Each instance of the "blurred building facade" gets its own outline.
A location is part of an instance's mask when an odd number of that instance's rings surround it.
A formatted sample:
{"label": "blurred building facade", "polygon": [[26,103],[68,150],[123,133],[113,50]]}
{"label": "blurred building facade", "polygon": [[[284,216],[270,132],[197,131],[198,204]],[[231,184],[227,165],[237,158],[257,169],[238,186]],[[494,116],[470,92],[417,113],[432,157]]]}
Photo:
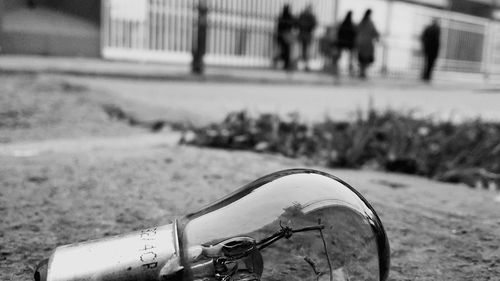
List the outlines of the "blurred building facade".
{"label": "blurred building facade", "polygon": [[[416,74],[422,66],[421,51],[419,38],[424,26],[434,18],[439,18],[442,29],[442,41],[437,70],[443,72],[477,73],[483,75],[500,72],[500,15],[496,0],[206,0],[209,8],[207,54],[204,61],[209,65],[218,65],[252,67],[269,67],[276,52],[275,41],[275,20],[284,4],[289,3],[296,15],[308,4],[312,3],[319,23],[312,49],[312,67],[321,68],[322,60],[318,52],[318,40],[327,26],[339,22],[349,10],[353,10],[354,20],[358,23],[367,7],[373,9],[373,19],[382,36],[377,48],[376,62],[371,71],[394,75]],[[172,63],[189,63],[191,59],[192,40],[196,18],[196,8],[199,0],[34,0],[36,8],[30,10],[25,0],[0,0],[0,45],[3,53],[27,53],[55,55],[100,56],[106,59],[148,61]]]}

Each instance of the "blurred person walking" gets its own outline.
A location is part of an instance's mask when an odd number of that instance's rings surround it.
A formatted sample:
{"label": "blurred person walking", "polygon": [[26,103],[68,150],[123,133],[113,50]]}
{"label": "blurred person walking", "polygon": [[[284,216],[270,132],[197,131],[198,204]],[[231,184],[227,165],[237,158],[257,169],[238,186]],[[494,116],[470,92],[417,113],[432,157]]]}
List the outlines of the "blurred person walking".
{"label": "blurred person walking", "polygon": [[348,68],[350,76],[354,75],[353,60],[355,48],[355,42],[357,31],[355,26],[352,20],[352,11],[348,11],[343,21],[340,25],[338,29],[337,36],[337,40],[338,48],[340,53],[339,56],[341,56],[344,50],[348,52]]}
{"label": "blurred person walking", "polygon": [[440,44],[440,29],[439,24],[437,19],[433,19],[432,23],[425,28],[421,36],[421,39],[424,57],[424,65],[422,73],[422,80],[429,82],[432,77],[432,72],[438,55]]}
{"label": "blurred person walking", "polygon": [[290,7],[287,3],[283,8],[282,12],[278,19],[277,28],[277,40],[279,51],[277,58],[285,63],[283,67],[287,72],[293,70],[291,58],[291,53],[292,47],[295,41],[294,29],[296,25],[296,20],[293,16],[290,10]]}
{"label": "blurred person walking", "polygon": [[325,32],[319,41],[319,50],[324,59],[324,69],[326,72],[330,72],[338,79],[338,60],[340,56],[340,51],[338,47],[337,37],[338,29],[338,25],[331,25],[326,27]]}
{"label": "blurred person walking", "polygon": [[297,20],[297,25],[299,33],[298,38],[300,42],[301,52],[301,57],[305,65],[305,70],[309,72],[309,63],[308,65],[309,57],[309,48],[311,44],[313,38],[313,34],[315,29],[317,25],[317,21],[315,16],[313,13],[311,4],[309,4],[299,16]]}
{"label": "blurred person walking", "polygon": [[369,65],[375,61],[374,52],[374,45],[375,41],[379,39],[379,34],[374,24],[371,19],[371,15],[372,13],[371,9],[367,9],[357,29],[357,33],[355,43],[358,55],[358,60],[360,67],[360,72],[359,76],[363,79],[366,78],[366,71]]}

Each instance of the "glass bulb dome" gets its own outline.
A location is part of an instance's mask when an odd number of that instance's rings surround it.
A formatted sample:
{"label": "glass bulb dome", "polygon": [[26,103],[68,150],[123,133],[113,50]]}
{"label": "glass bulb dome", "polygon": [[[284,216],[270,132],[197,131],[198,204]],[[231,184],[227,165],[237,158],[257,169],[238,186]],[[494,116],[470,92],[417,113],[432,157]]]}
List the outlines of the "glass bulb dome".
{"label": "glass bulb dome", "polygon": [[187,280],[384,280],[388,277],[389,261],[389,244],[381,222],[373,209],[363,197],[351,187],[339,179],[328,174],[312,170],[295,169],[274,173],[249,184],[221,200],[199,211],[188,215],[179,221],[179,232],[182,262]]}
{"label": "glass bulb dome", "polygon": [[389,244],[380,220],[371,206],[357,191],[336,177],[314,170],[295,169],[274,173],[249,184],[224,198],[196,212],[176,220],[173,224],[164,225],[113,237],[61,246],[55,249],[49,258],[41,262],[35,272],[34,281],[239,281],[314,280],[318,281],[377,280],[386,280],[389,269]]}

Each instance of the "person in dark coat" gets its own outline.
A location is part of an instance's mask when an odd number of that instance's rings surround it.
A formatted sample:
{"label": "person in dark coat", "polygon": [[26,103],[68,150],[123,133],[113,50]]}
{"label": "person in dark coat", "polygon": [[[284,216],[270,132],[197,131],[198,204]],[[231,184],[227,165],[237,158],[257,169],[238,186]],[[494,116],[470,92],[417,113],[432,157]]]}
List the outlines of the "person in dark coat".
{"label": "person in dark coat", "polygon": [[304,10],[299,16],[297,22],[298,29],[299,31],[298,38],[300,42],[302,59],[305,64],[305,70],[308,71],[309,69],[308,61],[309,59],[309,48],[311,44],[313,37],[314,30],[317,25],[317,21],[312,11],[312,5],[308,5]]}
{"label": "person in dark coat", "polygon": [[282,12],[278,19],[277,30],[277,41],[279,49],[279,58],[283,61],[284,65],[284,69],[288,71],[292,70],[291,53],[292,44],[294,43],[294,36],[293,32],[296,25],[296,21],[291,12],[289,5],[284,5]]}
{"label": "person in dark coat", "polygon": [[340,25],[337,32],[337,42],[339,51],[341,56],[342,51],[348,51],[348,68],[351,75],[353,74],[353,57],[355,46],[356,32],[356,28],[352,20],[352,11],[349,11],[346,15],[345,19],[343,21]]}
{"label": "person in dark coat", "polygon": [[374,45],[375,41],[379,39],[379,34],[374,24],[371,19],[371,9],[367,9],[365,13],[362,20],[358,26],[357,30],[356,41],[356,47],[358,54],[358,59],[360,67],[360,78],[366,78],[366,70],[369,65],[373,63],[375,59],[374,54]]}
{"label": "person in dark coat", "polygon": [[440,43],[440,28],[437,19],[434,19],[432,23],[425,28],[421,36],[424,58],[424,66],[422,74],[422,80],[426,81],[430,81],[432,76],[432,72],[438,55]]}

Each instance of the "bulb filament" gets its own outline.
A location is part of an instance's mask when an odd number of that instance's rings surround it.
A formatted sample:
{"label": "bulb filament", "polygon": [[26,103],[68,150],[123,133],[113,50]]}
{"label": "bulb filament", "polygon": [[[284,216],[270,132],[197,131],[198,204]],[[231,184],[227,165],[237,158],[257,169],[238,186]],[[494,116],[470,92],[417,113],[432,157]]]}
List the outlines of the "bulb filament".
{"label": "bulb filament", "polygon": [[280,225],[281,229],[277,232],[270,236],[266,238],[265,238],[257,243],[258,250],[261,250],[269,246],[275,242],[283,238],[290,239],[293,233],[297,233],[311,231],[320,230],[324,229],[324,225],[320,224],[315,226],[310,226],[298,229],[293,229],[287,226],[283,226],[280,221]]}

